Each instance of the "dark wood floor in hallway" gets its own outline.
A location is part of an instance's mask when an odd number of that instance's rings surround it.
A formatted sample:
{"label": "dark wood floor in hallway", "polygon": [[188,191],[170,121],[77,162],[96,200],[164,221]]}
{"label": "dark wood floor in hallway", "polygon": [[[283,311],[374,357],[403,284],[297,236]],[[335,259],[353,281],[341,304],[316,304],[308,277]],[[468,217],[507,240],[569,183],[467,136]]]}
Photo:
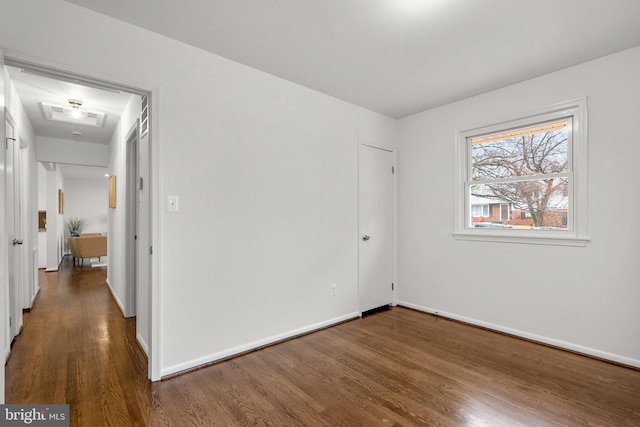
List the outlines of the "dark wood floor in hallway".
{"label": "dark wood floor in hallway", "polygon": [[80,426],[369,426],[640,426],[640,372],[399,307],[333,327],[154,384],[146,380],[146,359],[135,341],[135,320],[123,318],[105,283],[106,268],[74,269],[66,258],[59,273],[40,273],[41,290],[32,312],[26,313],[23,333],[17,338],[6,371],[6,403],[70,403],[71,425]]}

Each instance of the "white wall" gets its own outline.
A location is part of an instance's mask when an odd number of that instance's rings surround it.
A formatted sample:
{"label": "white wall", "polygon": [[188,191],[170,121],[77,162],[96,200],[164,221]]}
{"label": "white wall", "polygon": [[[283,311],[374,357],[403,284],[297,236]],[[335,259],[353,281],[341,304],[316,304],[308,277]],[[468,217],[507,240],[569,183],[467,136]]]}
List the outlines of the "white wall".
{"label": "white wall", "polygon": [[[154,255],[161,317],[155,326],[161,339],[161,372],[166,374],[302,330],[353,315],[357,310],[357,140],[393,144],[396,122],[296,85],[62,1],[29,0],[2,4],[11,19],[0,25],[0,48],[14,57],[153,90],[153,141],[159,198],[154,208],[160,212]],[[640,249],[632,216],[640,207],[634,183],[629,179],[640,153],[634,126],[639,115],[639,49],[635,49],[400,120],[401,144],[399,151],[399,298],[404,302],[561,343],[636,365],[640,364],[639,272],[635,266]],[[589,231],[593,241],[585,248],[503,244],[455,241],[452,236],[454,130],[582,96],[589,96]],[[111,245],[121,232],[120,209],[112,210]],[[180,213],[165,212],[166,195],[180,196]],[[122,272],[112,268],[108,274],[116,294],[120,294]],[[112,173],[125,176],[113,160],[125,154],[110,152]],[[338,297],[329,298],[327,283],[338,282]],[[110,257],[122,254],[121,248],[109,247]],[[630,220],[618,220],[615,212],[625,212]],[[71,31],[84,34],[82,38],[71,38]],[[46,45],[41,42],[41,34],[48,34]],[[118,194],[124,194],[119,180]]]}
{"label": "white wall", "polygon": [[[79,217],[87,219],[89,223],[82,233],[107,233],[108,185],[106,178],[102,179],[76,179],[66,178],[64,184],[65,203],[64,216],[65,220],[74,217]],[[107,170],[105,167],[105,174]]]}
{"label": "white wall", "polygon": [[141,96],[132,95],[124,110],[113,134],[109,146],[109,174],[116,177],[116,208],[107,209],[108,221],[108,247],[109,261],[107,271],[107,280],[122,311],[128,316],[128,310],[126,274],[126,214],[127,210],[126,199],[126,137],[140,114],[141,108]]}
{"label": "white wall", "polygon": [[[394,145],[394,121],[349,105],[321,94],[211,55],[194,56],[191,67],[162,86],[159,116],[162,139],[162,194],[180,197],[180,213],[162,213],[163,236],[162,267],[163,334],[163,367],[169,373],[221,357],[250,345],[353,316],[358,312],[357,271],[358,217],[357,212],[358,140]],[[330,283],[338,283],[338,297],[329,296]]]}
{"label": "white wall", "polygon": [[[633,365],[640,366],[640,285],[640,271],[637,266],[640,249],[635,213],[640,211],[640,198],[634,178],[640,147],[637,126],[640,114],[640,47],[400,120],[401,142],[399,153],[399,299],[414,307],[447,313],[461,318]],[[588,96],[589,153],[588,230],[592,241],[584,248],[459,241],[453,240],[453,172],[455,132],[520,112],[524,113],[556,103]]]}
{"label": "white wall", "polygon": [[109,145],[67,140],[37,136],[36,140],[37,148],[37,160],[46,162],[76,164],[81,165],[107,167],[109,158]]}
{"label": "white wall", "polygon": [[[159,303],[160,315],[153,327],[159,330],[161,374],[167,374],[288,335],[353,316],[357,311],[357,140],[394,145],[395,121],[283,80],[152,33],[60,1],[32,0],[5,5],[13,17],[0,28],[1,47],[19,58],[153,90],[152,133],[154,185],[160,196],[154,208],[159,214],[154,243],[154,281],[159,290],[152,298]],[[170,214],[164,211],[166,195],[180,196],[180,212]],[[108,275],[113,288],[119,287],[120,274],[112,269]],[[329,297],[328,283],[339,283],[338,296]],[[48,34],[46,47],[42,43],[39,34]],[[84,37],[70,37],[71,27]],[[117,251],[110,246],[110,262]],[[117,207],[110,215],[119,216]]]}

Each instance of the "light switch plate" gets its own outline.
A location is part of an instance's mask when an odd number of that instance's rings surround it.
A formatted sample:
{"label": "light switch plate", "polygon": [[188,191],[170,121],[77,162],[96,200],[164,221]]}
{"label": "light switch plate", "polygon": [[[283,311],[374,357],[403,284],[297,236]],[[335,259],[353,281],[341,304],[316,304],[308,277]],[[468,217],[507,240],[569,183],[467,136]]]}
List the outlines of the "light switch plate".
{"label": "light switch plate", "polygon": [[178,212],[179,210],[179,198],[176,196],[167,196],[167,211],[170,212]]}

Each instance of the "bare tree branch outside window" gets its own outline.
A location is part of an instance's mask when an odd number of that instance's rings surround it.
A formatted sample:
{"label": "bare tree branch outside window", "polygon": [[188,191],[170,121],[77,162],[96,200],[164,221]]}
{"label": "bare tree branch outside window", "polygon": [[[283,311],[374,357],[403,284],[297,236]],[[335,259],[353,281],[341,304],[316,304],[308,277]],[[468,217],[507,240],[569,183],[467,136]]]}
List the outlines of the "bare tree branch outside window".
{"label": "bare tree branch outside window", "polygon": [[546,227],[545,217],[552,211],[566,211],[568,207],[568,173],[569,167],[568,120],[562,121],[471,139],[472,175],[471,195],[493,200],[503,203],[510,203],[515,209],[526,210],[530,213],[534,227]]}

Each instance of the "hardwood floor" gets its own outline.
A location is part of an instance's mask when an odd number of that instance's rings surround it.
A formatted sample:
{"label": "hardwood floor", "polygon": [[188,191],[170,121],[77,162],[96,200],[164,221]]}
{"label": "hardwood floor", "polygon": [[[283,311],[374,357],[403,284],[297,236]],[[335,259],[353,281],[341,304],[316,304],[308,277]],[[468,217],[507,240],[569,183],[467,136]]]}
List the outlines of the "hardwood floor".
{"label": "hardwood floor", "polygon": [[146,380],[146,359],[135,342],[135,320],[123,318],[105,284],[106,268],[73,269],[69,258],[58,273],[40,273],[41,290],[33,310],[25,315],[24,331],[16,340],[6,371],[6,403],[70,403],[72,426],[224,426],[247,425],[313,426],[640,426],[640,372],[399,307],[327,329],[154,384]]}

